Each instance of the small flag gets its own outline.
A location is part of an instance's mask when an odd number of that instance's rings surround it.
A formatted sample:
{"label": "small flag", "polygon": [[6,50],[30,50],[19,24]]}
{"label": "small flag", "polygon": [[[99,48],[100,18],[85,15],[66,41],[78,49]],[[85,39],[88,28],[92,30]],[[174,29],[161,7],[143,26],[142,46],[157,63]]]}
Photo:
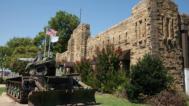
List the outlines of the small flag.
{"label": "small flag", "polygon": [[58,32],[53,29],[47,28],[46,33],[47,35],[52,36],[56,36],[57,33]]}
{"label": "small flag", "polygon": [[58,41],[59,37],[57,36],[51,36],[51,42],[54,43]]}
{"label": "small flag", "polygon": [[56,33],[58,32],[53,29],[47,28],[46,33],[46,34],[50,36],[51,42],[54,43],[58,41],[59,37],[55,35],[58,34]]}

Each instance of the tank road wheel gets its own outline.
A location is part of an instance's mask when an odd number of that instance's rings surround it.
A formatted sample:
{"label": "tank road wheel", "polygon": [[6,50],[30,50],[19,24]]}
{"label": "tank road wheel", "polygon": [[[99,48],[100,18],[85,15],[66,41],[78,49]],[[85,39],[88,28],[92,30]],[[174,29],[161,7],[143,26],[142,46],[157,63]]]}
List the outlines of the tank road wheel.
{"label": "tank road wheel", "polygon": [[13,95],[15,97],[16,97],[17,91],[17,87],[15,85],[13,92],[14,92]]}
{"label": "tank road wheel", "polygon": [[15,92],[15,96],[19,101],[20,97],[20,88],[18,86]]}
{"label": "tank road wheel", "polygon": [[11,85],[9,85],[8,88],[7,94],[10,94],[11,90]]}
{"label": "tank road wheel", "polygon": [[7,88],[7,94],[10,94],[10,90],[11,86],[9,85]]}
{"label": "tank road wheel", "polygon": [[14,96],[14,86],[12,85],[11,91],[11,95]]}
{"label": "tank road wheel", "polygon": [[9,90],[10,86],[8,84],[7,87],[6,93],[9,94]]}
{"label": "tank road wheel", "polygon": [[9,86],[9,93],[7,93],[11,95],[11,86]]}
{"label": "tank road wheel", "polygon": [[19,90],[16,94],[16,98],[19,99],[20,99],[20,95]]}
{"label": "tank road wheel", "polygon": [[11,94],[11,85],[9,85],[8,92],[8,94]]}
{"label": "tank road wheel", "polygon": [[13,86],[11,86],[10,91],[10,95],[13,95]]}
{"label": "tank road wheel", "polygon": [[10,95],[12,95],[13,89],[13,85],[11,85],[10,90]]}
{"label": "tank road wheel", "polygon": [[12,85],[11,90],[11,95],[13,96],[14,87]]}

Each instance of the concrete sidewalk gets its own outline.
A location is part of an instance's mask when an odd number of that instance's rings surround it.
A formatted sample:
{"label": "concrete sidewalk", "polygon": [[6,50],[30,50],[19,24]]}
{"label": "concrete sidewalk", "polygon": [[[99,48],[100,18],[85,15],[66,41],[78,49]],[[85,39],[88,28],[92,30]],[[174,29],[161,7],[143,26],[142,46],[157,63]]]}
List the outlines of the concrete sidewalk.
{"label": "concrete sidewalk", "polygon": [[0,106],[28,106],[28,104],[20,104],[16,102],[11,98],[7,96],[5,92],[0,96]]}
{"label": "concrete sidewalk", "polygon": [[5,87],[5,84],[0,84],[0,88],[3,87]]}

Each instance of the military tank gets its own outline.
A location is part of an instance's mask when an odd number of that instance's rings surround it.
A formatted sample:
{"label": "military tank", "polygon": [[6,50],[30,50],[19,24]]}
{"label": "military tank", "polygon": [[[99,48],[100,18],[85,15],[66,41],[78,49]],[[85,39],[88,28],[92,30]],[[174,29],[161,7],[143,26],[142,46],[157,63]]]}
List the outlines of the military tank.
{"label": "military tank", "polygon": [[80,103],[85,104],[94,104],[96,103],[95,98],[95,89],[93,89],[89,86],[80,81],[79,74],[75,74],[71,73],[66,75],[60,76],[55,76],[56,72],[56,61],[51,58],[41,58],[37,57],[31,62],[27,65],[25,70],[27,74],[18,77],[6,79],[6,89],[7,95],[11,97],[15,100],[20,103],[27,103],[31,106],[53,106],[69,104],[76,104]]}

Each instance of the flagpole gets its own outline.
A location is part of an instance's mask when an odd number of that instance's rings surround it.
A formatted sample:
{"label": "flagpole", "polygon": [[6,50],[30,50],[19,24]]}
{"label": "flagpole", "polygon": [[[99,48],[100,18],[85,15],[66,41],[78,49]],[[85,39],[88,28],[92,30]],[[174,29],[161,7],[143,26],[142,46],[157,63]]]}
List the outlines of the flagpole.
{"label": "flagpole", "polygon": [[46,49],[47,43],[46,45],[47,41],[47,35],[46,34],[47,30],[47,26],[45,29],[45,40],[44,53],[44,57],[46,57]]}
{"label": "flagpole", "polygon": [[49,42],[48,53],[48,57],[50,57],[50,48],[51,42],[51,38],[50,36]]}

